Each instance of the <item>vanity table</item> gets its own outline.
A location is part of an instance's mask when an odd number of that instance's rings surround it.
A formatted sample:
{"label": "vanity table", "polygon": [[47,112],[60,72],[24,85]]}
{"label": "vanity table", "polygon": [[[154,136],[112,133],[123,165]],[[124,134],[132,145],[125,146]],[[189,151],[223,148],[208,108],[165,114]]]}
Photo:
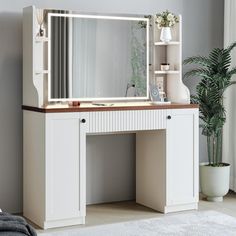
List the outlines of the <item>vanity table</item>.
{"label": "vanity table", "polygon": [[[75,98],[59,98],[63,101],[59,104],[52,103],[56,98],[51,95],[53,84],[51,80],[51,57],[48,49],[53,37],[36,37],[38,28],[36,20],[37,9],[33,7],[26,7],[23,12],[23,32],[24,36],[23,43],[24,60],[23,79],[23,136],[24,140],[23,153],[23,177],[24,181],[23,210],[24,216],[44,229],[86,223],[86,139],[87,135],[132,133],[136,134],[136,202],[160,212],[166,213],[198,208],[198,105],[189,104],[189,92],[182,82],[181,73],[181,20],[177,28],[176,39],[180,40],[164,50],[159,54],[155,52],[155,58],[161,59],[165,50],[169,58],[175,52],[175,58],[179,66],[177,71],[164,73],[166,92],[172,103],[168,104],[154,104],[148,100],[149,67],[146,71],[147,87],[142,85],[144,89],[139,91],[141,95],[139,99],[116,98],[115,101],[99,104],[99,99],[93,99],[97,104],[86,102],[77,107],[70,106],[66,100],[71,101]],[[152,42],[155,47],[170,46],[164,44]],[[149,75],[153,77],[164,72],[153,71]],[[86,96],[78,101],[86,101]],[[127,20],[126,16],[120,20]],[[136,18],[130,19],[134,22]]]}
{"label": "vanity table", "polygon": [[43,228],[48,228],[85,223],[86,206],[86,135],[113,133],[119,134],[123,132],[136,133],[136,202],[161,212],[165,213],[184,210],[197,209],[198,203],[198,107],[194,105],[173,104],[164,106],[151,105],[143,103],[134,105],[103,107],[92,107],[66,108],[62,107],[54,108],[37,108],[23,105],[24,125],[24,215]]}

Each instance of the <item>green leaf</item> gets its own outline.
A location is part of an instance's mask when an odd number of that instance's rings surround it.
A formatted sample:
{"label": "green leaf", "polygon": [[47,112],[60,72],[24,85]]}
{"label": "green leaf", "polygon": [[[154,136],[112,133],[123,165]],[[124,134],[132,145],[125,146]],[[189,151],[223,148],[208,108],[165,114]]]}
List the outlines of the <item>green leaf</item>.
{"label": "green leaf", "polygon": [[196,64],[204,66],[206,66],[206,67],[211,65],[211,61],[206,57],[200,56],[192,56],[194,57],[190,57],[184,60],[183,63],[184,64]]}
{"label": "green leaf", "polygon": [[226,50],[230,53],[236,46],[236,42],[233,43],[229,46],[228,46]]}
{"label": "green leaf", "polygon": [[198,69],[193,69],[189,71],[184,74],[184,78],[192,77],[194,76],[198,76],[207,77],[208,79],[209,75],[209,71],[203,68],[196,68]]}
{"label": "green leaf", "polygon": [[236,74],[236,67],[234,67],[229,71],[227,72],[226,76],[231,78],[232,76]]}

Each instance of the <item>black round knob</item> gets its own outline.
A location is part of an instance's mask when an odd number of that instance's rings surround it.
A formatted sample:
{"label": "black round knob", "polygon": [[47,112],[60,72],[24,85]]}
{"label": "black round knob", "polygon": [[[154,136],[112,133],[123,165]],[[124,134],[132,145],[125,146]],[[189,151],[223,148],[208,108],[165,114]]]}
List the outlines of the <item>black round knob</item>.
{"label": "black round knob", "polygon": [[167,119],[169,119],[170,121],[171,117],[170,114],[169,116],[168,114]]}
{"label": "black round knob", "polygon": [[86,119],[82,119],[81,122],[82,123],[86,123]]}

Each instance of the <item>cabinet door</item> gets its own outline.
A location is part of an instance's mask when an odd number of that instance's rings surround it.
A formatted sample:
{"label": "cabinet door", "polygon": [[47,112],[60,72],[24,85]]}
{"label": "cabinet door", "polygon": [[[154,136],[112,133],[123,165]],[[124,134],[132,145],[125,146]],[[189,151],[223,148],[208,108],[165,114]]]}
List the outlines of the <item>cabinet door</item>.
{"label": "cabinet door", "polygon": [[68,219],[81,216],[84,214],[81,202],[83,197],[81,189],[82,187],[81,182],[82,174],[80,170],[82,164],[80,158],[80,141],[81,135],[80,128],[81,124],[78,113],[54,113],[52,114],[47,114],[46,119],[46,181],[46,220],[53,220]]}
{"label": "cabinet door", "polygon": [[178,110],[168,110],[167,119],[167,160],[166,164],[167,176],[167,205],[173,205],[193,203],[198,201],[198,133],[198,109],[182,109]]}

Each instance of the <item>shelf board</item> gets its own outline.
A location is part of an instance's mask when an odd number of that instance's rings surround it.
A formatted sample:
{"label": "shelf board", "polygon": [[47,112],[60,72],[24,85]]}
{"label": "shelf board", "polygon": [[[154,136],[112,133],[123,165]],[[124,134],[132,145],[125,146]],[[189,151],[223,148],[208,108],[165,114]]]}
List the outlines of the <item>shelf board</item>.
{"label": "shelf board", "polygon": [[47,42],[49,41],[49,38],[45,37],[36,37],[35,40],[36,43]]}
{"label": "shelf board", "polygon": [[180,45],[180,42],[178,41],[171,41],[167,43],[165,42],[157,41],[159,42],[155,42],[154,45],[157,46],[161,46],[176,45]]}
{"label": "shelf board", "polygon": [[181,72],[179,71],[175,70],[173,71],[169,71],[171,70],[167,71],[156,70],[155,73],[156,74],[178,74]]}
{"label": "shelf board", "polygon": [[165,102],[157,101],[151,101],[150,104],[155,105],[164,105],[171,104],[171,101],[163,101]]}
{"label": "shelf board", "polygon": [[49,70],[38,70],[34,72],[36,73],[35,74],[39,75],[40,74],[48,74],[49,72]]}

